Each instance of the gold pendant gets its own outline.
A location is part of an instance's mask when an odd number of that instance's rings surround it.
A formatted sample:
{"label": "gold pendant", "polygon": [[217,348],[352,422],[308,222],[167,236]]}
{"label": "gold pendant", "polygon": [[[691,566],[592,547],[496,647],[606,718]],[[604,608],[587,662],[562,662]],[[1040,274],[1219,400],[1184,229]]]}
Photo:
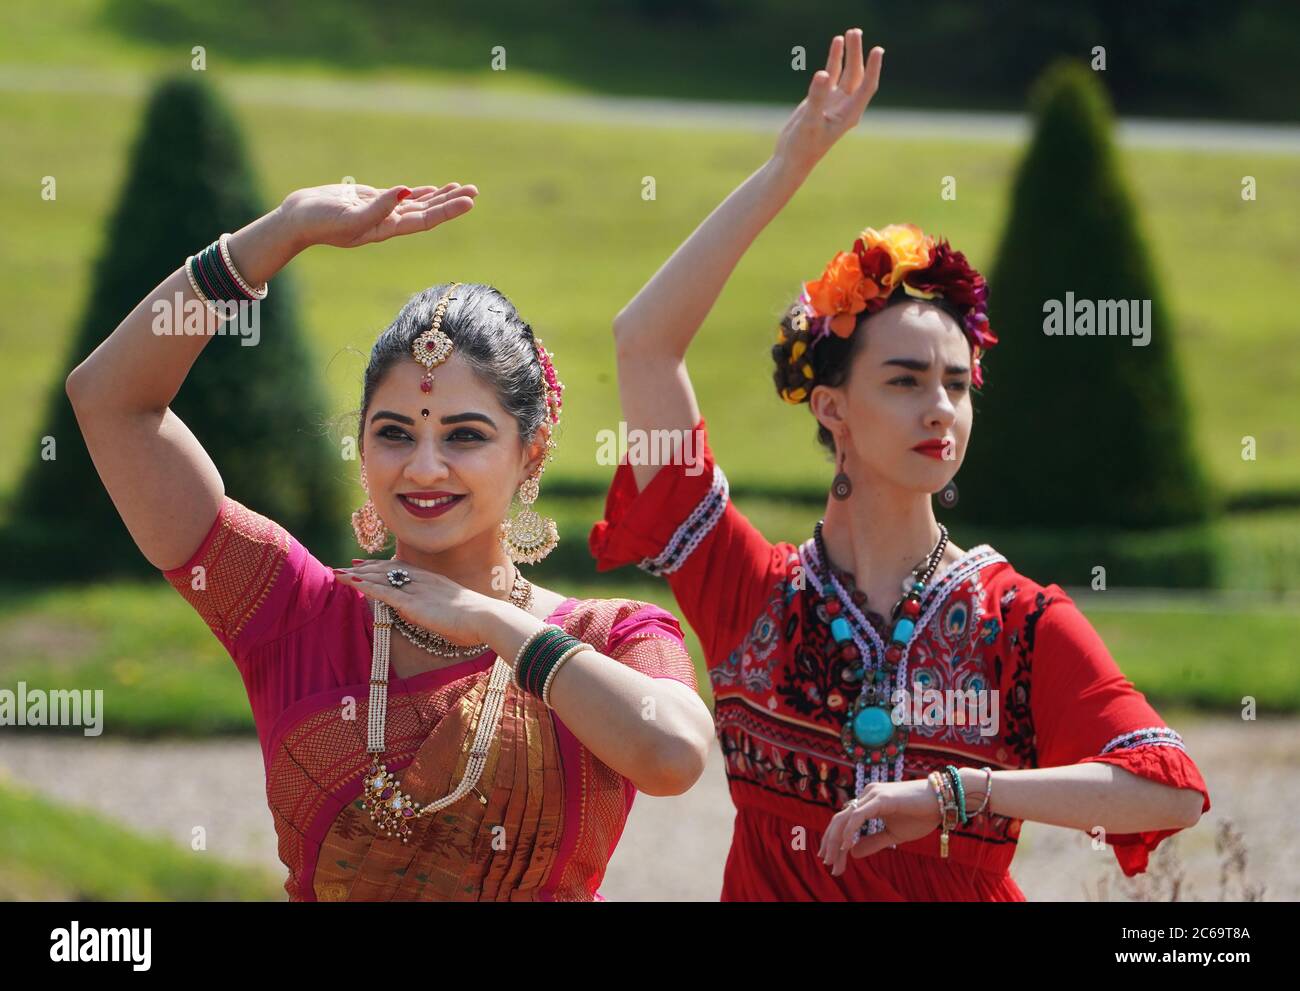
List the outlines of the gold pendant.
{"label": "gold pendant", "polygon": [[370,813],[371,818],[386,836],[399,836],[403,843],[407,842],[414,820],[418,814],[418,804],[403,793],[395,776],[386,770],[386,766],[379,764],[377,758],[372,758],[372,764],[364,780],[364,799],[361,807]]}

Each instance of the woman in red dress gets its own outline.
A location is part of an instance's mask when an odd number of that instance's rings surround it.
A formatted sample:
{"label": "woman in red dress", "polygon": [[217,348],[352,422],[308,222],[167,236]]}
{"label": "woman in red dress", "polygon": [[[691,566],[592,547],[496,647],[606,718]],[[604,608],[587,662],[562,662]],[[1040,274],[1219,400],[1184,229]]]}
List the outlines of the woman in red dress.
{"label": "woman in red dress", "polygon": [[[1182,742],[1120,671],[1103,642],[1063,589],[1022,576],[992,546],[955,547],[933,514],[931,494],[951,498],[972,425],[971,386],[981,386],[980,356],[997,341],[987,322],[985,282],[960,253],[909,224],[864,230],[849,251],[839,253],[784,314],[774,352],[777,391],[789,404],[807,403],[838,469],[823,519],[803,545],[768,542],[729,500],[726,477],[714,458],[683,356],[743,252],[839,137],[856,125],[878,85],[883,49],[872,49],[864,64],[860,29],[833,39],[827,64],[778,137],[774,155],[707,218],[615,320],[621,394],[633,455],[620,465],[590,545],[601,571],[631,562],[666,579],[703,645],[715,699],[715,724],[737,813],[722,895],[724,900],[1024,900],[1009,870],[1023,819],[1083,830],[1111,846],[1125,874],[1138,874],[1161,839],[1194,824],[1210,806],[1206,785]],[[639,437],[675,440],[674,457],[638,456]]]}

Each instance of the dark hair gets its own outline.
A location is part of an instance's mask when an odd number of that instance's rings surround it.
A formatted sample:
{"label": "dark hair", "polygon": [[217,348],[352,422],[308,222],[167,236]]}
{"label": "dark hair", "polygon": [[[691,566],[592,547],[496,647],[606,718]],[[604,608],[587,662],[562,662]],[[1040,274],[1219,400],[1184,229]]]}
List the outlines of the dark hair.
{"label": "dark hair", "polygon": [[[496,287],[475,283],[464,283],[456,287],[444,313],[440,328],[452,339],[456,352],[494,389],[503,408],[517,420],[521,441],[529,443],[544,420],[548,420],[543,384],[545,380],[531,326],[522,319],[514,305]],[[414,295],[375,341],[364,375],[362,403],[358,416],[358,444],[362,445],[365,419],[375,391],[389,370],[401,361],[412,359],[413,341],[430,328],[437,303],[450,286],[444,282]]]}
{"label": "dark hair", "polygon": [[[900,285],[892,292],[884,307],[870,313],[864,311],[859,314],[853,333],[845,339],[831,333],[818,341],[816,347],[808,347],[811,337],[810,329],[796,330],[794,324],[796,316],[804,312],[798,300],[786,309],[779,323],[785,340],[772,345],[771,352],[775,364],[773,379],[779,396],[785,390],[804,389],[804,402],[816,385],[841,386],[846,381],[853,361],[864,345],[866,334],[864,326],[871,317],[887,308],[910,301],[925,303],[938,307],[953,317],[959,327],[963,327],[963,315],[959,309],[941,297],[931,300],[924,300],[911,296]],[[834,435],[818,421],[817,441],[834,454]],[[791,356],[798,342],[804,343],[800,358],[792,363]]]}

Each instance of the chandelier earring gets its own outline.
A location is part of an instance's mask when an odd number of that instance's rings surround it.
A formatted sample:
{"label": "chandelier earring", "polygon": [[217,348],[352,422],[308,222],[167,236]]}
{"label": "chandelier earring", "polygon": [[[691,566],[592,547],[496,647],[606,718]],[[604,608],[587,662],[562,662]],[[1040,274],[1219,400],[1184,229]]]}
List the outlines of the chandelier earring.
{"label": "chandelier earring", "polygon": [[537,470],[518,487],[517,497],[524,507],[518,514],[501,525],[501,543],[512,562],[533,564],[539,562],[552,552],[559,542],[556,520],[541,515],[531,508],[539,496],[542,467],[540,463]]}
{"label": "chandelier earring", "polygon": [[389,531],[377,512],[373,502],[369,495],[364,461],[361,468],[361,485],[367,492],[367,499],[363,506],[352,513],[352,525],[358,545],[371,554],[377,554],[383,550],[389,538]]}

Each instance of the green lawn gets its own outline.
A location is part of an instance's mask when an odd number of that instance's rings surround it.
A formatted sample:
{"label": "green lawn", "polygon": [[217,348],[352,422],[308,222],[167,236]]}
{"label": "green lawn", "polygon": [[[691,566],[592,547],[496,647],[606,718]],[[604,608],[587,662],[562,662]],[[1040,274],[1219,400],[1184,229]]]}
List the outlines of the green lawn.
{"label": "green lawn", "polygon": [[27,789],[0,777],[0,901],[284,901],[283,884],[269,873],[219,860],[207,852],[193,852],[168,841],[138,835],[90,812],[48,802]]}
{"label": "green lawn", "polygon": [[[478,183],[482,193],[472,215],[432,234],[357,250],[311,249],[290,266],[303,289],[309,336],[336,415],[354,409],[363,359],[375,335],[413,292],[443,279],[490,281],[509,295],[557,354],[559,372],[570,388],[553,478],[598,488],[610,471],[596,462],[596,431],[616,427],[619,416],[609,325],[612,317],[685,236],[769,152],[770,137],[735,132],[453,117],[384,108],[377,89],[372,110],[329,110],[330,81],[312,105],[286,107],[272,77],[241,78],[237,108],[247,130],[268,208],[294,187],[354,177],[377,184],[455,180]],[[1300,258],[1300,158],[1142,150],[1122,155],[1178,325],[1179,350],[1194,408],[1194,436],[1215,480],[1229,493],[1300,489],[1300,426],[1290,397],[1300,388],[1300,363],[1283,359],[1294,338],[1288,291]],[[770,385],[768,349],[780,307],[861,226],[908,220],[950,237],[982,268],[991,263],[1016,150],[1001,145],[863,138],[845,141],[744,259],[692,351],[691,367],[716,449],[734,484],[824,489],[830,473],[815,444],[809,411],[781,404]],[[0,326],[0,433],[17,441],[0,448],[0,493],[11,489],[26,445],[37,444],[43,398],[82,355],[67,354],[70,330],[86,302],[88,265],[101,249],[101,225],[122,181],[123,155],[137,128],[141,97],[109,93],[0,91],[7,154],[0,161],[0,289],[7,304]],[[1260,201],[1244,203],[1237,192],[1246,173],[1259,181]],[[960,181],[957,201],[940,200],[939,182],[947,174]],[[40,199],[41,176],[58,178],[58,200]],[[1242,437],[1257,438],[1258,460],[1241,461]],[[374,84],[360,80],[346,88],[354,107]],[[641,179],[657,179],[657,200],[641,200]],[[991,388],[1015,387],[998,379],[996,349],[989,361]],[[104,313],[105,337],[123,315]]]}

